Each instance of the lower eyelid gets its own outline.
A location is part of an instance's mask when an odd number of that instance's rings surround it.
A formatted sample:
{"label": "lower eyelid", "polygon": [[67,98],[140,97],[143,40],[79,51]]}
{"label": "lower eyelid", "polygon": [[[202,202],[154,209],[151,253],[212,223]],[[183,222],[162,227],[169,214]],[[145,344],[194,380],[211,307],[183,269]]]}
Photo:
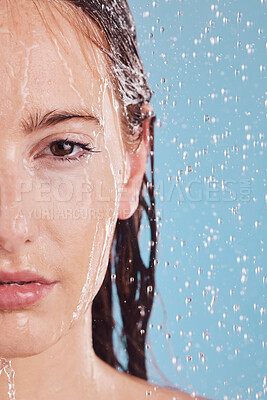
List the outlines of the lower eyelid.
{"label": "lower eyelid", "polygon": [[88,153],[84,153],[77,156],[75,155],[71,157],[60,157],[50,156],[44,155],[40,157],[40,163],[44,165],[43,169],[44,168],[53,168],[57,166],[59,167],[62,166],[66,166],[66,167],[71,164],[72,164],[74,168],[76,166],[74,165],[79,166],[81,162],[86,161],[91,155],[91,153],[87,152]]}
{"label": "lower eyelid", "polygon": [[38,155],[34,157],[34,159],[38,159],[39,158],[41,162],[47,162],[50,164],[60,163],[67,162],[73,162],[80,161],[83,159],[90,157],[92,153],[89,151],[84,150],[83,153],[79,152],[78,152],[71,156],[57,156],[46,154]]}
{"label": "lower eyelid", "polygon": [[79,160],[87,157],[87,159],[90,155],[90,152],[86,152],[86,153],[81,154],[77,156],[76,155],[71,157],[66,157],[68,156],[62,157],[54,157],[52,158],[56,158],[56,162],[60,161],[63,162],[70,162],[81,161]]}

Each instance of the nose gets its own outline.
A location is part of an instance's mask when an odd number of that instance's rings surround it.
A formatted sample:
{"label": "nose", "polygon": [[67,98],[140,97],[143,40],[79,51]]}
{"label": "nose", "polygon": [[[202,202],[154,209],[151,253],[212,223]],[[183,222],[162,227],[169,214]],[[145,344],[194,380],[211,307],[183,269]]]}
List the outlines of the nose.
{"label": "nose", "polygon": [[0,253],[2,248],[3,249],[10,253],[20,253],[24,246],[27,246],[35,240],[37,233],[37,227],[34,221],[31,217],[29,206],[29,199],[22,198],[18,190],[19,186],[16,182],[16,177],[5,174],[0,173]]}

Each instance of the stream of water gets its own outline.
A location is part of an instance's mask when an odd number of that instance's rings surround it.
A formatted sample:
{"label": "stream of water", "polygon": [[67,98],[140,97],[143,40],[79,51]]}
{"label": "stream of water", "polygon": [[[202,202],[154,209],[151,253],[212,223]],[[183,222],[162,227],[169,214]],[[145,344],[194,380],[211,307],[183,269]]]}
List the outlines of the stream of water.
{"label": "stream of water", "polygon": [[5,360],[7,359],[1,359],[0,357],[0,377],[3,371],[4,372],[7,378],[8,384],[8,396],[9,400],[14,400],[16,399],[15,394],[15,384],[14,380],[15,376],[15,372],[13,368],[12,367],[11,361]]}

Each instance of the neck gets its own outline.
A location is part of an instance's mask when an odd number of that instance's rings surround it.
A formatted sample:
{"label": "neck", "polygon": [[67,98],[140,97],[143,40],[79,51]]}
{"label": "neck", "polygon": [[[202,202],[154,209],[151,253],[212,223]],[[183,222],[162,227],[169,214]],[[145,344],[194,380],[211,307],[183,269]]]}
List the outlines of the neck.
{"label": "neck", "polygon": [[[48,398],[57,400],[86,398],[88,394],[97,391],[96,382],[97,382],[96,375],[98,371],[99,362],[93,350],[92,343],[91,309],[89,309],[85,315],[70,329],[68,333],[49,349],[40,354],[25,358],[18,358],[11,360],[11,365],[15,372],[15,386],[17,399],[38,400],[47,400]],[[8,396],[8,381],[5,373],[2,373],[0,380],[0,397],[2,400],[13,398]]]}

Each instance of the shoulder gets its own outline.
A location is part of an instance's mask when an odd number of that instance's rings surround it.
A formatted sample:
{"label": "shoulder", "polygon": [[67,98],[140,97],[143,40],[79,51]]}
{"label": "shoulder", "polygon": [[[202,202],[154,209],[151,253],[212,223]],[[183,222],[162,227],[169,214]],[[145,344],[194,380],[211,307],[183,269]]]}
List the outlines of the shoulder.
{"label": "shoulder", "polygon": [[[102,393],[106,385],[108,388],[108,394],[109,398],[119,400],[127,398],[129,400],[149,400],[147,399],[156,400],[209,400],[198,396],[193,396],[180,390],[167,387],[161,387],[149,382],[126,373],[120,372],[110,366],[99,359],[98,361],[101,367],[100,372],[101,370]],[[103,376],[105,376],[105,379],[103,383]]]}
{"label": "shoulder", "polygon": [[154,393],[152,398],[156,400],[205,400],[209,400],[202,397],[191,395],[178,389],[169,388],[156,386],[153,386],[153,391],[151,391],[152,394],[154,390]]}
{"label": "shoulder", "polygon": [[[149,400],[147,399],[156,400],[208,400],[198,396],[193,396],[178,389],[167,387],[162,387],[153,384],[149,382],[126,374],[122,374],[122,378],[129,391],[130,387],[134,399],[143,400]],[[128,392],[128,399],[131,398]]]}

